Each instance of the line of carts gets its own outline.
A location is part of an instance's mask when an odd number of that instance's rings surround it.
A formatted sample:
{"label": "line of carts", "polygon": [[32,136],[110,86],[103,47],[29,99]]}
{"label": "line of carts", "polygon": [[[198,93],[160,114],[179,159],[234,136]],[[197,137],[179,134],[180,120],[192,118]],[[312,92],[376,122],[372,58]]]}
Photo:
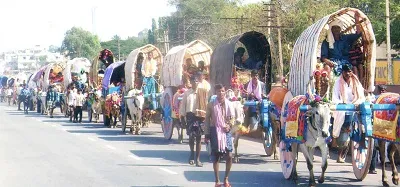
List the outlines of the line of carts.
{"label": "line of carts", "polygon": [[[152,45],[146,45],[132,51],[125,61],[116,62],[111,51],[107,49],[101,51],[99,56],[91,62],[87,59],[81,58],[74,59],[64,63],[50,64],[41,68],[30,76],[28,80],[28,85],[41,88],[38,99],[45,103],[46,92],[49,85],[55,85],[62,97],[66,115],[68,110],[67,87],[72,83],[82,87],[92,98],[88,106],[90,119],[103,113],[103,121],[105,126],[115,126],[119,120],[123,132],[129,127],[131,132],[135,131],[133,122],[137,123],[134,109],[139,107],[143,115],[141,124],[147,124],[158,116],[164,136],[167,140],[171,139],[174,127],[179,126],[174,110],[179,104],[180,98],[174,96],[184,84],[183,78],[185,62],[189,59],[197,66],[199,62],[203,62],[208,72],[207,80],[211,83],[211,96],[214,84],[222,84],[228,88],[232,88],[232,78],[238,78],[244,85],[250,78],[249,70],[237,70],[235,64],[236,49],[242,47],[246,49],[245,55],[249,63],[262,64],[256,68],[260,71],[258,79],[266,83],[266,92],[270,93],[268,98],[257,101],[235,101],[241,103],[243,107],[256,107],[259,114],[259,130],[262,130],[265,153],[270,156],[279,152],[283,174],[285,178],[290,179],[295,175],[296,154],[292,154],[292,146],[307,143],[304,133],[311,127],[307,120],[305,113],[314,107],[306,102],[297,105],[297,123],[287,123],[289,103],[304,95],[309,98],[307,87],[311,77],[315,78],[322,39],[326,37],[327,29],[326,25],[336,20],[344,22],[342,30],[346,33],[355,33],[355,12],[359,13],[363,19],[360,24],[362,29],[362,37],[360,41],[364,57],[364,77],[361,81],[365,89],[369,92],[374,92],[374,84],[376,57],[376,42],[371,23],[367,17],[359,10],[351,8],[345,8],[329,15],[319,20],[305,30],[296,41],[293,51],[287,88],[270,88],[273,81],[270,45],[266,37],[261,33],[254,31],[243,33],[229,38],[221,42],[214,50],[203,41],[198,40],[170,49],[164,57],[158,48]],[[330,111],[342,111],[355,114],[359,118],[351,123],[350,145],[353,169],[356,178],[363,181],[369,169],[375,139],[396,143],[400,141],[398,134],[400,128],[398,124],[384,126],[377,120],[385,114],[393,114],[398,121],[400,96],[392,93],[391,96],[382,95],[374,103],[367,101],[359,105],[348,104],[330,105]],[[132,95],[127,96],[131,90],[140,89],[144,85],[140,75],[140,65],[146,60],[148,53],[152,53],[153,59],[157,64],[157,70],[153,78],[156,92],[144,94],[142,90]],[[64,77],[63,82],[55,83],[49,78],[53,74],[62,73]],[[136,100],[140,96],[146,100],[141,109]],[[391,133],[383,134],[385,130]],[[330,141],[328,136],[326,144]],[[133,103],[136,107],[130,107]],[[392,99],[383,99],[388,97]]]}

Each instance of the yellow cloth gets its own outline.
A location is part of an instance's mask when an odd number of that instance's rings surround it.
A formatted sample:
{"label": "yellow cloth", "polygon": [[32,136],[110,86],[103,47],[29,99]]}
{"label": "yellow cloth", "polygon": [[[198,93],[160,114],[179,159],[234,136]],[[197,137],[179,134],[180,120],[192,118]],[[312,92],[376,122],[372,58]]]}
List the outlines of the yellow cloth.
{"label": "yellow cloth", "polygon": [[142,69],[143,70],[141,70],[144,77],[150,77],[155,75],[157,70],[157,61],[153,59],[149,60],[147,59],[143,62]]}

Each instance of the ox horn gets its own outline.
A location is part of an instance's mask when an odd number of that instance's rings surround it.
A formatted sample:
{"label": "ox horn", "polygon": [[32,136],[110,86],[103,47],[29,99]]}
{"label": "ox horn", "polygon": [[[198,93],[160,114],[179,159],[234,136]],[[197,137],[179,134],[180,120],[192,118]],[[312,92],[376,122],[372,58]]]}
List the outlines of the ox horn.
{"label": "ox horn", "polygon": [[314,96],[311,90],[311,84],[313,80],[314,77],[312,76],[310,76],[310,79],[308,83],[307,84],[307,92],[311,100],[314,100]]}
{"label": "ox horn", "polygon": [[326,98],[329,100],[330,86],[331,86],[329,80],[327,81],[328,85],[327,90],[323,97],[322,98],[328,97]]}

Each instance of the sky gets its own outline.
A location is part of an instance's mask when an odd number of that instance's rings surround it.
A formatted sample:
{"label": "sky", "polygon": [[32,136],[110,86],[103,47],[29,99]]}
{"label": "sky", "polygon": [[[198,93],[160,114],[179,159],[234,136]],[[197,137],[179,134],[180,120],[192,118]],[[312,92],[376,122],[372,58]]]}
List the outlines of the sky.
{"label": "sky", "polygon": [[[60,46],[66,31],[74,26],[80,27],[86,30],[96,33],[99,37],[101,41],[106,41],[116,34],[124,38],[131,36],[135,36],[144,29],[151,27],[151,19],[169,15],[174,11],[176,7],[168,6],[168,0],[4,0],[0,7],[0,18],[2,25],[0,29],[0,51],[24,48],[29,48],[35,45],[40,45],[44,47],[51,45]],[[261,0],[244,0],[243,4],[261,2]],[[94,14],[94,24],[92,24],[92,11]]]}

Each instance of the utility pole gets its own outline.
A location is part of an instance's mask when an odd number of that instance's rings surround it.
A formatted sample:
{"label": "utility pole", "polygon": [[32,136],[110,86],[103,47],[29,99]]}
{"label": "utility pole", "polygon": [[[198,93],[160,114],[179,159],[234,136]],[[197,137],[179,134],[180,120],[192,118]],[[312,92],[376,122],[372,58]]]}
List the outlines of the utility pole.
{"label": "utility pole", "polygon": [[121,59],[120,56],[121,58],[120,53],[120,39],[118,36],[118,61],[121,61]]}
{"label": "utility pole", "polygon": [[[291,27],[287,27],[281,26],[280,21],[280,19],[276,12],[277,12],[276,7],[275,1],[272,0],[268,3],[264,3],[264,5],[268,7],[267,8],[265,11],[267,12],[267,25],[265,26],[258,26],[256,27],[267,28],[268,30],[268,40],[270,44],[272,43],[271,32],[271,28],[273,28],[277,29],[278,45],[278,56],[279,58],[277,64],[278,69],[278,73],[279,77],[282,77],[283,75],[283,53],[282,55],[281,29],[289,28]],[[272,20],[276,22],[276,25],[271,25]],[[273,8],[270,7],[273,6]]]}
{"label": "utility pole", "polygon": [[392,69],[391,49],[390,32],[390,17],[389,0],[386,0],[386,25],[387,37],[386,41],[387,47],[387,53],[388,71],[388,83],[389,85],[393,84]]}

